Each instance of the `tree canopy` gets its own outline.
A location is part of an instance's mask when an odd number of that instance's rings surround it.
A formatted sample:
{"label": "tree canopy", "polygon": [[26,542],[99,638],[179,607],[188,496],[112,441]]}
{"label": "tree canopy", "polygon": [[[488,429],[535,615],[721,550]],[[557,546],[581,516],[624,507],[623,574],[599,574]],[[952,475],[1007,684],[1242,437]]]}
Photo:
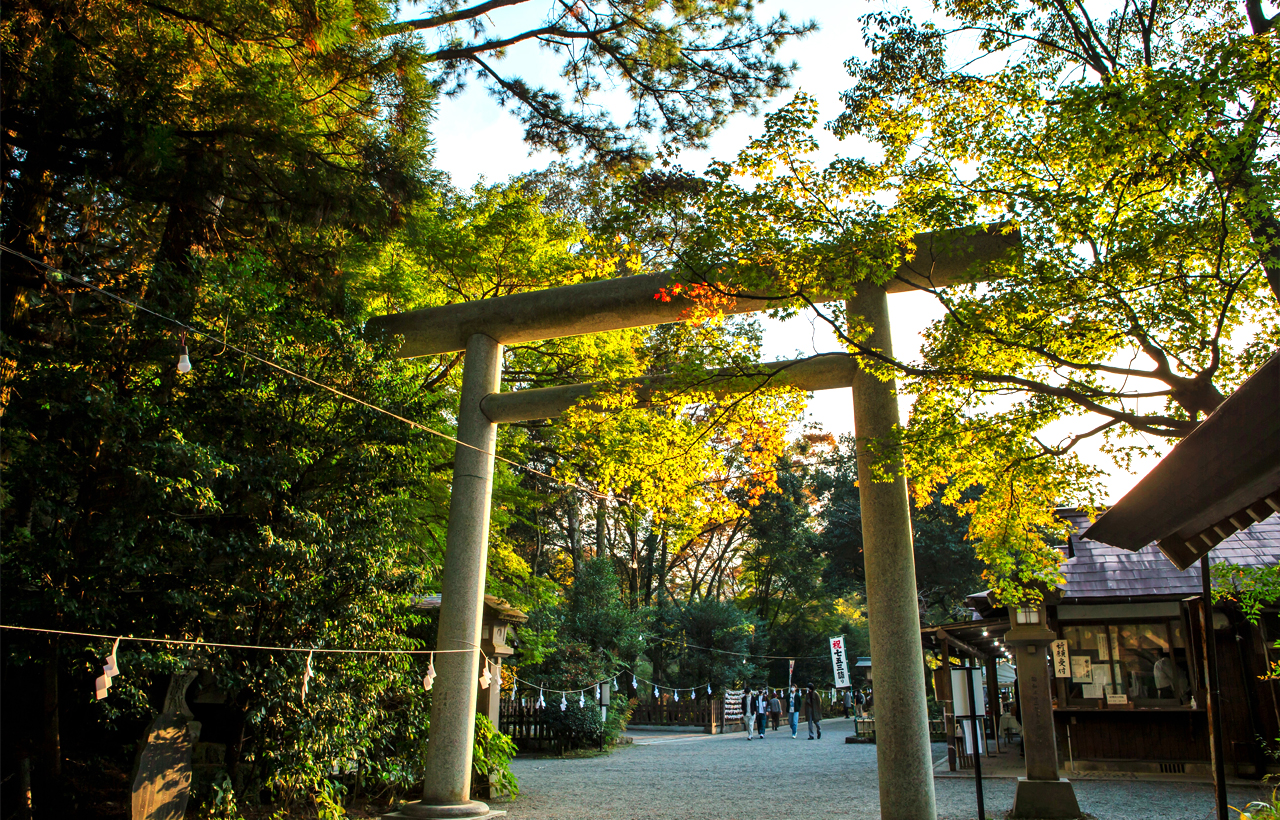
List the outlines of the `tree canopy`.
{"label": "tree canopy", "polygon": [[838,135],[865,140],[866,156],[840,157],[823,167],[814,160],[817,101],[803,93],[766,119],[765,132],[732,160],[714,163],[705,174],[650,174],[632,187],[630,225],[647,224],[668,258],[690,275],[780,297],[809,308],[797,294],[848,293],[862,282],[881,284],[903,261],[917,231],[952,231],[949,241],[962,245],[965,227],[986,222],[1020,234],[1023,249],[984,284],[927,289],[939,302],[945,317],[927,331],[920,361],[876,355],[863,344],[867,329],[840,304],[813,306],[868,369],[898,376],[915,399],[911,423],[902,432],[918,503],[925,504],[944,484],[943,499],[965,512],[993,582],[1012,600],[1033,582],[1055,579],[1058,555],[1046,546],[1058,504],[1099,504],[1101,471],[1077,458],[1078,442],[1097,437],[1119,467],[1186,434],[1278,346],[1280,291],[1275,288],[1275,22],[1249,4],[1125,5],[1101,17],[1082,7],[938,3],[939,23],[917,23],[904,13],[866,15],[863,35],[872,57],[847,61],[853,85],[843,96],[845,111],[827,126]]}

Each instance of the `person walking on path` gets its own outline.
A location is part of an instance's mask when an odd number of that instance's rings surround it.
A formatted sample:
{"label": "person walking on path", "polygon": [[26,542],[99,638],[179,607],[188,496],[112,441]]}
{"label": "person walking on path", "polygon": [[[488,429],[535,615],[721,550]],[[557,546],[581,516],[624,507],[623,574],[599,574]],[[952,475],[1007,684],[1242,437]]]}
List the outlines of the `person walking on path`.
{"label": "person walking on path", "polygon": [[815,730],[817,739],[821,739],[821,731],[820,722],[822,715],[822,708],[820,696],[812,684],[807,687],[807,691],[804,697],[804,704],[809,730],[809,739],[815,739]]}
{"label": "person walking on path", "polygon": [[769,711],[773,731],[777,731],[779,727],[781,714],[781,707],[780,692],[774,691],[769,701]]}
{"label": "person walking on path", "polygon": [[742,709],[742,718],[748,741],[753,740],[753,727],[755,716],[755,708],[756,699],[753,692],[749,687],[745,687],[741,705]]}
{"label": "person walking on path", "polygon": [[861,689],[854,691],[853,697],[853,701],[855,709],[855,714],[858,719],[864,717],[864,712],[865,696]]}
{"label": "person walking on path", "polygon": [[768,712],[769,710],[769,701],[767,689],[763,687],[758,692],[756,698],[756,721],[759,738],[764,740]]}
{"label": "person walking on path", "polygon": [[798,731],[799,718],[803,707],[803,697],[796,686],[792,685],[787,696],[787,707],[792,739],[796,739]]}
{"label": "person walking on path", "polygon": [[852,704],[852,690],[847,688],[843,694],[844,718],[847,719],[850,717],[850,712]]}

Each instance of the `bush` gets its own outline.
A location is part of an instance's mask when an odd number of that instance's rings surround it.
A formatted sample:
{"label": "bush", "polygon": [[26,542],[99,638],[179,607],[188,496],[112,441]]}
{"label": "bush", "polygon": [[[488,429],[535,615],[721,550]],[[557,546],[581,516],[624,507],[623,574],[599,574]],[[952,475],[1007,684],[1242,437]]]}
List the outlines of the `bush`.
{"label": "bush", "polygon": [[623,734],[633,713],[636,701],[616,693],[609,706],[607,716],[603,729],[606,745],[614,745]]}
{"label": "bush", "polygon": [[605,729],[601,719],[599,705],[592,699],[588,700],[584,706],[579,706],[576,699],[570,698],[565,710],[561,712],[559,702],[551,701],[547,702],[547,721],[556,737],[562,738],[567,747],[576,748],[597,745],[604,739]]}
{"label": "bush", "polygon": [[475,728],[475,740],[473,758],[473,770],[476,775],[487,777],[489,785],[497,794],[511,798],[517,797],[519,790],[517,778],[510,770],[509,765],[517,750],[513,741],[494,726],[487,716],[477,712]]}

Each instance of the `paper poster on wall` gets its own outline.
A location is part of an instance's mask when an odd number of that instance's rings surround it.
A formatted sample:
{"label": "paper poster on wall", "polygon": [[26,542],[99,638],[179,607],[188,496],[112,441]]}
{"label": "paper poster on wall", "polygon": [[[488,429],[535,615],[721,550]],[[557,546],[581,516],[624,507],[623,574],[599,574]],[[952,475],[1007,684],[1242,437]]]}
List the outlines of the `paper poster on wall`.
{"label": "paper poster on wall", "polygon": [[1106,696],[1108,686],[1111,682],[1110,665],[1099,664],[1092,668],[1092,683],[1084,685],[1081,697],[1101,699]]}
{"label": "paper poster on wall", "polygon": [[1077,683],[1093,683],[1092,666],[1092,660],[1089,656],[1076,655],[1071,657],[1071,681]]}
{"label": "paper poster on wall", "polygon": [[1096,643],[1098,654],[1098,659],[1102,661],[1110,660],[1108,644],[1108,633],[1105,629],[1096,633]]}
{"label": "paper poster on wall", "polygon": [[1107,694],[1107,701],[1108,705],[1125,705],[1128,703],[1128,699],[1127,695],[1122,693],[1123,694]]}

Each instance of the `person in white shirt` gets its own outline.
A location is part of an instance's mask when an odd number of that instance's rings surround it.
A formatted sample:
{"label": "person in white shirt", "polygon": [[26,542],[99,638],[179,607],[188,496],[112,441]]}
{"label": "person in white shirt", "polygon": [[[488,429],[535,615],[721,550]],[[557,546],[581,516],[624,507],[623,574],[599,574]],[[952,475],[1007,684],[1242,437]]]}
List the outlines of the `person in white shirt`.
{"label": "person in white shirt", "polygon": [[767,722],[768,708],[768,691],[763,687],[757,691],[754,699],[754,703],[756,724],[759,739],[764,739]]}
{"label": "person in white shirt", "polygon": [[753,740],[753,727],[754,729],[756,699],[749,687],[745,687],[742,699],[742,717],[748,741]]}
{"label": "person in white shirt", "polygon": [[803,697],[796,686],[792,685],[786,699],[788,715],[792,739],[796,739],[797,735],[800,715],[803,705]]}

